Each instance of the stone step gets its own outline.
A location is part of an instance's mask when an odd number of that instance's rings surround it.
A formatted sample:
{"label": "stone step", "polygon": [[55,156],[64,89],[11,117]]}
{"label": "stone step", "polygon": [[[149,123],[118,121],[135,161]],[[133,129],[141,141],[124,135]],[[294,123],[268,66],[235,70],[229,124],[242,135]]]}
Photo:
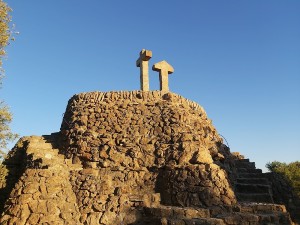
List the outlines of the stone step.
{"label": "stone step", "polygon": [[235,225],[244,224],[258,224],[259,220],[259,216],[250,213],[246,213],[234,212],[234,213],[219,215],[218,214],[217,218],[222,219],[225,223],[226,224],[237,224]]}
{"label": "stone step", "polygon": [[163,222],[162,225],[168,224],[173,225],[226,225],[222,219],[214,218],[203,218],[185,219],[169,219],[163,218],[162,221]]}
{"label": "stone step", "polygon": [[53,149],[53,145],[51,143],[47,143],[41,140],[42,141],[37,142],[33,142],[29,143],[28,148],[40,149],[44,151],[47,150],[49,150]]}
{"label": "stone step", "polygon": [[236,183],[239,184],[266,184],[270,185],[270,183],[268,179],[266,178],[237,178],[237,179]]}
{"label": "stone step", "polygon": [[223,221],[222,219],[212,218],[207,218],[187,219],[180,219],[166,218],[162,217],[164,218],[143,218],[142,221],[140,221],[133,224],[138,225],[226,225]]}
{"label": "stone step", "polygon": [[260,224],[281,225],[291,225],[292,223],[288,213],[280,212],[268,214],[255,214],[249,213],[235,212],[237,213],[226,214],[218,216],[218,218],[222,219],[225,223],[226,224],[237,224],[235,225],[244,224],[255,224],[259,225]]}
{"label": "stone step", "polygon": [[235,161],[235,165],[238,169],[241,168],[246,168],[253,169],[257,168],[255,166],[255,162],[248,162],[237,160]]}
{"label": "stone step", "polygon": [[279,225],[290,225],[294,224],[291,219],[289,213],[280,213],[274,214],[274,213],[272,214],[259,214],[259,224],[267,224],[274,225],[272,224]]}
{"label": "stone step", "polygon": [[282,212],[282,213],[286,213],[286,207],[283,205],[274,204],[262,203],[241,203],[239,206],[239,208],[240,212],[247,213],[251,213],[268,214]]}
{"label": "stone step", "polygon": [[35,158],[30,159],[30,160],[38,162],[38,165],[35,165],[41,168],[45,167],[49,168],[52,168],[65,167],[66,163],[65,160],[65,156],[61,154],[59,154],[59,149],[55,148],[52,143],[47,143],[44,137],[43,138],[39,137],[38,137],[33,140],[33,141],[29,143],[27,150],[27,154],[32,156]]}
{"label": "stone step", "polygon": [[269,194],[263,193],[259,194],[247,193],[236,193],[236,195],[238,202],[249,202],[266,203],[273,203],[273,199],[271,195]]}
{"label": "stone step", "polygon": [[237,183],[235,186],[235,189],[237,193],[251,193],[255,194],[264,193],[269,194],[270,192],[270,185],[258,184],[241,184]]}
{"label": "stone step", "polygon": [[144,208],[144,212],[147,217],[166,218],[186,219],[201,218],[210,218],[210,213],[209,209],[201,208],[180,207],[174,206],[165,206],[161,205],[157,207],[146,207]]}
{"label": "stone step", "polygon": [[265,174],[263,173],[255,173],[257,174],[249,173],[238,173],[237,176],[238,174],[238,178],[248,178],[246,179],[251,178],[249,179],[256,178],[266,178]]}
{"label": "stone step", "polygon": [[53,133],[50,135],[44,135],[42,136],[46,144],[47,143],[48,143],[55,147],[58,147],[58,141],[60,137],[60,133]]}
{"label": "stone step", "polygon": [[239,161],[240,162],[244,162],[249,163],[250,161],[248,158],[246,159],[236,159],[235,162]]}
{"label": "stone step", "polygon": [[48,141],[52,141],[50,142],[55,141],[58,139],[59,139],[60,135],[60,132],[55,132],[57,133],[52,133],[49,135],[42,135],[42,137]]}
{"label": "stone step", "polygon": [[236,172],[241,173],[262,173],[262,170],[260,169],[246,168],[238,168],[238,171]]}
{"label": "stone step", "polygon": [[[237,209],[237,206],[233,207],[232,210],[240,210],[239,212],[231,211],[224,212],[214,216],[215,217],[210,217],[208,214],[204,215],[206,217],[197,217],[197,214],[191,213],[188,215],[184,213],[184,208],[178,207],[164,206],[160,206],[154,210],[153,208],[148,208],[145,210],[145,214],[142,221],[135,223],[135,225],[203,225],[229,225],[250,224],[257,225],[264,224],[283,225],[292,224],[289,214],[286,211],[284,206],[273,204],[266,204],[251,203],[239,205],[239,209]],[[178,211],[175,210],[176,207]]]}
{"label": "stone step", "polygon": [[287,212],[285,207],[286,206],[277,204],[269,203],[265,203],[245,202],[241,202],[241,203],[231,206],[217,206],[209,207],[211,217],[217,217],[218,215],[225,214],[229,214],[237,212],[243,213],[262,214],[269,214],[281,212]]}

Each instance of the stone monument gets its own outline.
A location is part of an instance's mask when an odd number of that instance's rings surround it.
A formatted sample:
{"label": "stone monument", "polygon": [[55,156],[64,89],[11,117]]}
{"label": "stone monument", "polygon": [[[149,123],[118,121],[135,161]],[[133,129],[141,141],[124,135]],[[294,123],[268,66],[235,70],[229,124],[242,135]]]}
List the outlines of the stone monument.
{"label": "stone monument", "polygon": [[[148,61],[151,59],[152,55],[152,51],[148,50],[142,49],[140,53],[140,57],[139,58],[136,62],[136,66],[141,68],[140,69],[140,87],[142,91],[149,91],[149,65]],[[162,61],[157,63],[153,65],[152,70],[155,71],[159,72],[160,91],[164,92],[168,92],[169,90],[168,75],[174,72],[174,70],[172,66],[164,60]]]}
{"label": "stone monument", "polygon": [[228,225],[236,224],[259,225],[267,224],[291,225],[292,221],[284,205],[275,204],[269,178],[250,161],[237,153],[231,153],[202,107],[198,104],[168,91],[168,75],[174,71],[172,67],[164,61],[154,64],[153,69],[160,72],[161,91],[149,91],[148,72],[148,61],[152,55],[151,51],[142,49],[137,64],[141,69],[141,91],[95,92],[76,94],[68,102],[59,132],[49,135],[24,137],[19,140],[4,162],[7,172],[5,180],[0,182],[0,225],[34,225],[38,224],[89,225]]}

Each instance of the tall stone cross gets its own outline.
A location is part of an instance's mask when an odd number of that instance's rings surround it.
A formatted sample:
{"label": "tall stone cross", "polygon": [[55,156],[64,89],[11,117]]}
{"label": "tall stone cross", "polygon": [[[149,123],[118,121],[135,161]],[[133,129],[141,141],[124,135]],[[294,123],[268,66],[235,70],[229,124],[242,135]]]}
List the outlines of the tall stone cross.
{"label": "tall stone cross", "polygon": [[164,92],[168,92],[169,91],[168,80],[168,75],[174,72],[174,68],[164,60],[162,61],[157,63],[153,65],[152,70],[159,72],[160,84],[160,90]]}
{"label": "tall stone cross", "polygon": [[148,72],[149,74],[148,62],[152,56],[152,51],[143,49],[140,53],[140,57],[139,58],[136,62],[136,66],[139,67],[140,67],[140,87],[142,91],[149,91],[149,77]]}

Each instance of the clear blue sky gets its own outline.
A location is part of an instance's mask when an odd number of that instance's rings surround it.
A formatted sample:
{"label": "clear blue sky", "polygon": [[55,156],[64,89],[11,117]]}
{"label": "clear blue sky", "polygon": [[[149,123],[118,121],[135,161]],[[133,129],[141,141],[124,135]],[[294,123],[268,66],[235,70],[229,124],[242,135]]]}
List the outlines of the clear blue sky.
{"label": "clear blue sky", "polygon": [[[218,130],[228,141],[232,151],[238,151],[257,163],[258,167],[263,168],[267,162],[275,160],[286,162],[300,160],[300,0],[251,0],[246,1],[236,0],[228,1],[218,0],[212,1],[192,0],[188,1],[172,0],[161,1],[115,0],[109,1],[91,0],[87,1],[71,0],[26,1],[9,0],[16,29],[20,34],[16,36],[16,41],[9,46],[7,59],[3,63],[7,74],[0,92],[2,97],[11,108],[14,115],[13,130],[22,136],[48,134],[59,130],[68,99],[76,93],[92,91],[129,90],[139,90],[139,69],[134,64],[142,47],[153,51],[153,56],[149,65],[165,59],[176,69],[169,79],[171,91],[177,93],[202,105]],[[150,89],[155,90],[159,88],[157,72],[150,71]]]}

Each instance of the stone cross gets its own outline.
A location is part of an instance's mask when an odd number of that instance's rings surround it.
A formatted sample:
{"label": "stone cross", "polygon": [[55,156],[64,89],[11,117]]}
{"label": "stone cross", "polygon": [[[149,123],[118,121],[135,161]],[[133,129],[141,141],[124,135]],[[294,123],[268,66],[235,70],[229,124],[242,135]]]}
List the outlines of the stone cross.
{"label": "stone cross", "polygon": [[139,67],[140,67],[140,87],[142,91],[149,91],[149,79],[148,70],[149,72],[148,66],[148,62],[152,56],[152,51],[143,49],[140,53],[140,57],[139,58],[136,62],[136,66]]}
{"label": "stone cross", "polygon": [[159,72],[160,82],[160,90],[164,92],[168,92],[169,91],[168,82],[168,75],[174,72],[174,70],[172,66],[165,61],[161,61],[153,65],[152,70]]}

